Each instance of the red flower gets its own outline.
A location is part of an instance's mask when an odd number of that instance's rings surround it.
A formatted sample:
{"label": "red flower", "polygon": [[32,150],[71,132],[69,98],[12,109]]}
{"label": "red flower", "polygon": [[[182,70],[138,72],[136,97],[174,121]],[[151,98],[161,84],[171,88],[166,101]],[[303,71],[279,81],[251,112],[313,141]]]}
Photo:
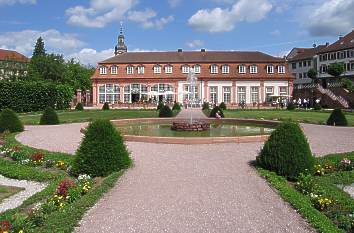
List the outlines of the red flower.
{"label": "red flower", "polygon": [[67,179],[63,179],[65,180],[61,181],[56,190],[57,194],[61,196],[66,197],[67,193],[67,191],[68,191],[70,187],[76,188],[76,187],[75,183],[71,180]]}
{"label": "red flower", "polygon": [[42,153],[33,153],[31,157],[32,161],[39,161],[43,159],[44,158],[44,154]]}
{"label": "red flower", "polygon": [[21,147],[20,146],[16,146],[11,149],[16,152],[17,152],[21,150]]}
{"label": "red flower", "polygon": [[0,232],[9,231],[12,227],[11,223],[7,220],[2,220],[0,223]]}

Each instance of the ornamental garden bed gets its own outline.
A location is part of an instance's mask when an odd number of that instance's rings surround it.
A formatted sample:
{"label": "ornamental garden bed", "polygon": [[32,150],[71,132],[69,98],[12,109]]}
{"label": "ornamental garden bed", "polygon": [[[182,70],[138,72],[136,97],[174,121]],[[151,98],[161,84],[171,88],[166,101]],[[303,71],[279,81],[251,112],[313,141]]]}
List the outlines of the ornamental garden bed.
{"label": "ornamental garden bed", "polygon": [[23,190],[25,189],[23,188],[12,186],[10,186],[0,185],[0,203],[2,203],[4,199],[5,199],[14,195]]}

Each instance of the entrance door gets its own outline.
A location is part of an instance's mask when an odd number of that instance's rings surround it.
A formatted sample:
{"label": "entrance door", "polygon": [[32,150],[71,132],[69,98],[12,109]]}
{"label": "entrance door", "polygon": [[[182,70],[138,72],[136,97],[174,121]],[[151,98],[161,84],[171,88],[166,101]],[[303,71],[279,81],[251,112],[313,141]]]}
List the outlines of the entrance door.
{"label": "entrance door", "polygon": [[163,99],[164,96],[163,95],[159,95],[159,102],[163,102],[164,98]]}
{"label": "entrance door", "polygon": [[139,102],[140,98],[140,94],[131,94],[132,103],[134,103]]}

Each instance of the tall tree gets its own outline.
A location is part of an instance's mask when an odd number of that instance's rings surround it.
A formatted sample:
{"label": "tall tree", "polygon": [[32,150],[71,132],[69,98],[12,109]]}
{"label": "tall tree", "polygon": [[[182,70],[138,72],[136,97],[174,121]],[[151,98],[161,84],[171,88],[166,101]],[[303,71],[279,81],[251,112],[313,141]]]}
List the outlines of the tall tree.
{"label": "tall tree", "polygon": [[313,82],[316,82],[317,78],[317,74],[318,74],[316,69],[312,68],[307,72],[307,76],[312,79]]}
{"label": "tall tree", "polygon": [[36,42],[36,43],[33,53],[32,58],[40,56],[45,56],[46,54],[44,42],[42,38],[43,37],[39,37]]}
{"label": "tall tree", "polygon": [[70,59],[65,65],[65,69],[63,82],[70,85],[70,86],[76,90],[77,89],[84,90],[82,91],[89,90],[91,87],[91,77],[93,74],[95,70],[94,68],[82,66],[81,64],[77,62],[73,59]]}
{"label": "tall tree", "polygon": [[328,67],[327,73],[336,78],[340,77],[345,71],[344,66],[344,64],[342,63],[332,63],[334,64],[330,64]]}

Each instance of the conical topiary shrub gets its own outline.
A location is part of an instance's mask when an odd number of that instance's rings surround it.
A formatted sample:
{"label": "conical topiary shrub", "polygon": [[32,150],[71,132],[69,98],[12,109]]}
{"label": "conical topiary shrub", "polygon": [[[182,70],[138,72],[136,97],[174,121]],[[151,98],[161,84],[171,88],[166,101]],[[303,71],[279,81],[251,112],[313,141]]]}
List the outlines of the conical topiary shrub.
{"label": "conical topiary shrub", "polygon": [[72,169],[72,173],[76,175],[83,174],[88,174],[94,177],[102,176],[106,176],[116,171],[129,167],[131,163],[130,158],[122,137],[109,120],[97,120],[89,124],[81,144],[76,154]]}
{"label": "conical topiary shrub", "polygon": [[208,102],[204,102],[202,106],[202,110],[209,110],[210,109],[209,104]]}
{"label": "conical topiary shrub", "polygon": [[59,120],[57,115],[55,111],[52,107],[47,107],[44,111],[40,119],[40,125],[55,125],[59,124]]}
{"label": "conical topiary shrub", "polygon": [[173,117],[173,113],[171,109],[168,105],[164,105],[159,111],[159,117]]}
{"label": "conical topiary shrub", "polygon": [[164,105],[164,103],[163,102],[159,102],[157,106],[157,111],[159,111]]}
{"label": "conical topiary shrub", "polygon": [[22,122],[19,119],[16,113],[10,109],[5,109],[0,112],[0,133],[2,133],[5,131],[10,131],[11,133],[16,132],[22,132],[24,129]]}
{"label": "conical topiary shrub", "polygon": [[223,117],[224,119],[224,115],[222,109],[218,106],[216,106],[211,110],[209,118],[210,117],[216,118],[214,117],[216,117],[216,113],[218,113],[222,119]]}
{"label": "conical topiary shrub", "polygon": [[181,109],[181,105],[179,103],[175,102],[172,109],[174,111],[180,111]]}
{"label": "conical topiary shrub", "polygon": [[109,103],[107,102],[105,102],[102,108],[102,110],[110,110]]}
{"label": "conical topiary shrub", "polygon": [[80,101],[79,104],[78,102],[75,108],[75,110],[79,111],[83,111],[84,109],[83,105]]}
{"label": "conical topiary shrub", "polygon": [[226,105],[223,101],[221,104],[220,102],[219,108],[220,106],[220,110],[221,108],[223,111],[227,109]]}
{"label": "conical topiary shrub", "polygon": [[347,126],[348,124],[347,120],[344,114],[341,109],[334,109],[331,114],[327,121],[327,125],[338,126]]}
{"label": "conical topiary shrub", "polygon": [[279,125],[275,131],[273,131],[257,158],[257,164],[262,167],[269,170],[274,171],[279,175],[294,179],[301,173],[305,173],[306,169],[311,172],[314,166],[314,160],[308,142],[299,125],[291,122],[284,122]]}

